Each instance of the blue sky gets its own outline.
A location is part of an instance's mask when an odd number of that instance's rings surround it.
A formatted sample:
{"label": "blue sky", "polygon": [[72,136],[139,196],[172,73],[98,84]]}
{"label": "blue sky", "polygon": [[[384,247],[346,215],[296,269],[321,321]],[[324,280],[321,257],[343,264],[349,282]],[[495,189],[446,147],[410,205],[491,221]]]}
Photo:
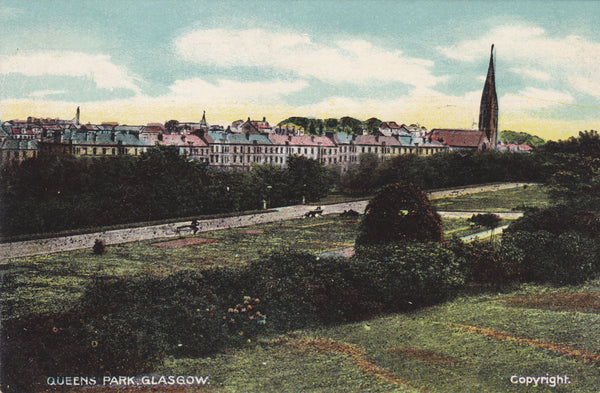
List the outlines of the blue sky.
{"label": "blue sky", "polygon": [[237,119],[267,117],[273,124],[289,116],[339,117],[349,115],[363,120],[373,116],[402,123],[419,123],[429,128],[440,127],[471,128],[478,117],[479,103],[492,42],[496,45],[497,89],[500,102],[500,128],[531,132],[552,139],[564,138],[585,129],[600,129],[600,28],[596,19],[600,12],[600,2],[550,1],[497,2],[477,1],[182,1],[0,1],[0,117],[4,120],[32,116],[71,118],[77,106],[81,106],[83,121],[96,122],[114,120],[130,125],[169,120],[196,121],[206,109],[209,122],[225,124]]}

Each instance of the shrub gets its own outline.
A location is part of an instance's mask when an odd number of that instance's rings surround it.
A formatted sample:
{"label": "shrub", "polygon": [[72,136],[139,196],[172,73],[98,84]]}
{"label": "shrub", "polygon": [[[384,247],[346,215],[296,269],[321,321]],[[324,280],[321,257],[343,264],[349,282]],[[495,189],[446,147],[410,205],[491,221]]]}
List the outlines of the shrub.
{"label": "shrub", "polygon": [[228,314],[223,317],[227,324],[232,338],[237,338],[240,342],[251,341],[262,329],[266,323],[267,319],[266,315],[260,312],[259,308],[260,306],[260,298],[253,298],[249,296],[244,296],[242,303],[238,303],[235,307],[228,308]]}
{"label": "shrub", "polygon": [[503,233],[509,233],[519,231],[535,232],[540,231],[545,231],[557,235],[570,231],[577,232],[588,238],[596,239],[600,239],[600,218],[597,213],[589,211],[583,211],[576,208],[564,205],[560,205],[542,209],[534,209],[525,212],[524,216],[512,223]]}
{"label": "shrub", "polygon": [[364,296],[374,302],[379,302],[383,310],[390,311],[397,311],[432,304],[446,299],[452,296],[454,292],[465,284],[466,272],[465,260],[447,247],[438,243],[427,243],[399,242],[381,246],[359,247],[357,253],[352,262],[359,273],[359,280]]}
{"label": "shrub", "polygon": [[96,239],[93,248],[93,253],[97,255],[100,255],[105,253],[106,251],[106,247],[105,242],[101,239]]}
{"label": "shrub", "polygon": [[[245,290],[259,297],[262,303],[262,312],[269,316],[268,329],[282,331],[317,325],[322,320],[321,315],[327,320],[339,320],[338,316],[328,316],[323,299],[328,298],[328,292],[333,293],[335,289],[344,286],[343,279],[343,265],[338,265],[335,259],[319,258],[307,253],[284,251],[269,256],[264,260],[253,262],[246,271],[244,280],[247,284]],[[334,298],[327,300],[335,303]]]}
{"label": "shrub", "polygon": [[502,285],[510,282],[519,281],[521,277],[523,265],[523,254],[522,250],[509,243],[505,242],[498,244],[487,242],[475,242],[465,243],[459,240],[450,242],[449,246],[456,254],[464,259],[466,263],[466,272],[470,281],[479,284],[483,284]]}
{"label": "shrub", "polygon": [[545,231],[530,232],[522,231],[513,231],[503,235],[503,242],[522,250],[523,258],[520,262],[520,268],[522,279],[526,281],[543,282],[558,284],[570,284],[579,283],[594,277],[600,272],[600,244],[596,241],[589,239],[578,232],[570,231],[558,235]]}
{"label": "shrub", "polygon": [[361,222],[356,243],[360,245],[371,245],[399,241],[411,240],[425,242],[433,241],[438,242],[442,240],[441,218],[435,211],[428,199],[427,194],[423,191],[407,183],[396,183],[383,187],[368,204],[365,210],[365,214]]}

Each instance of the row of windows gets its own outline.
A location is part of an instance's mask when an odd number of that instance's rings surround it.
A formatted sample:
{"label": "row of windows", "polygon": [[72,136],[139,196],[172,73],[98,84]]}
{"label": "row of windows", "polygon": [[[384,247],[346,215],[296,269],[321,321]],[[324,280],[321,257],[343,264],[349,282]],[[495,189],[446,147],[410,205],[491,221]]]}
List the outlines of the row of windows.
{"label": "row of windows", "polygon": [[94,156],[101,155],[138,155],[142,153],[146,149],[140,148],[127,148],[123,147],[115,148],[81,147],[75,147],[73,151],[74,155],[90,155]]}
{"label": "row of windows", "polygon": [[2,160],[19,159],[19,158],[24,159],[30,157],[37,157],[38,153],[37,151],[28,150],[26,151],[13,151],[3,150],[5,151],[0,151],[0,156]]}

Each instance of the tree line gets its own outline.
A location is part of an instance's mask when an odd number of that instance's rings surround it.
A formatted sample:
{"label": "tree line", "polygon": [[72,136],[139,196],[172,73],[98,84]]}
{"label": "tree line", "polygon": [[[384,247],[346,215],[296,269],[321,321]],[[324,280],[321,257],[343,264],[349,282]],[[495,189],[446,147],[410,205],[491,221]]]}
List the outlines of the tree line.
{"label": "tree line", "polygon": [[248,172],[215,171],[179,153],[175,147],[161,147],[151,149],[140,156],[91,159],[62,155],[43,155],[4,167],[0,174],[1,231],[4,236],[48,232],[181,217],[261,209],[266,205],[273,207],[299,203],[303,200],[315,201],[327,194],[332,183],[332,176],[329,170],[314,160],[299,156],[290,156],[286,170],[272,164],[256,165]]}
{"label": "tree line", "polygon": [[0,230],[3,236],[36,233],[201,215],[261,209],[265,204],[272,207],[319,200],[333,190],[349,195],[371,195],[385,185],[402,182],[424,189],[446,188],[480,183],[512,181],[552,182],[557,198],[570,199],[570,203],[592,203],[590,199],[599,193],[598,176],[598,133],[591,131],[565,141],[549,142],[537,148],[533,154],[457,151],[436,154],[431,156],[402,155],[381,162],[374,154],[362,154],[359,163],[342,175],[314,160],[299,156],[291,156],[286,169],[270,164],[256,165],[247,173],[214,170],[179,153],[174,147],[156,147],[138,157],[80,158],[63,155],[43,155],[4,167],[0,173]]}

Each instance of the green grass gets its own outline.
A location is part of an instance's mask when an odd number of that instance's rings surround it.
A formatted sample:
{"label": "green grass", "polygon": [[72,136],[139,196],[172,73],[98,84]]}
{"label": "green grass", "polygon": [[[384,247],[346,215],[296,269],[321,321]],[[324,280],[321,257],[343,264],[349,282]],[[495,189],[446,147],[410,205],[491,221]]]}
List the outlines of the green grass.
{"label": "green grass", "polygon": [[541,184],[531,186],[479,193],[454,197],[436,199],[432,201],[437,210],[442,211],[492,211],[499,212],[522,211],[526,208],[537,207],[547,207],[550,203],[547,188]]}
{"label": "green grass", "polygon": [[[444,234],[444,238],[448,239],[453,237],[457,237],[459,238],[470,235],[486,231],[487,228],[475,225],[470,222],[466,219],[443,219],[442,226]],[[500,227],[506,225],[508,225],[515,220],[509,219],[502,219],[498,225]],[[496,230],[494,233],[494,237],[496,237]],[[500,233],[498,230],[498,234]]]}
{"label": "green grass", "polygon": [[[76,305],[82,293],[95,276],[102,275],[122,278],[146,276],[164,277],[179,271],[205,268],[232,267],[258,260],[271,252],[285,248],[317,254],[352,246],[356,235],[357,221],[331,216],[310,219],[300,219],[248,227],[200,233],[195,238],[217,239],[219,242],[170,249],[154,247],[153,244],[173,239],[126,243],[108,246],[104,255],[93,255],[91,249],[20,258],[0,264],[0,268],[4,273],[1,302],[3,319],[32,314],[67,311]],[[246,234],[247,231],[257,231],[261,234]]]}
{"label": "green grass", "polygon": [[[247,348],[205,359],[169,359],[159,368],[162,373],[206,374],[211,375],[213,387],[226,392],[327,391],[366,391],[375,392],[398,391],[467,392],[498,392],[529,391],[527,387],[512,385],[510,375],[568,375],[574,384],[561,387],[537,387],[535,391],[595,392],[600,383],[597,365],[553,350],[511,339],[499,339],[456,328],[454,324],[467,325],[496,330],[523,338],[566,345],[573,349],[598,353],[600,346],[600,315],[563,310],[548,310],[507,306],[501,300],[513,295],[534,294],[547,291],[545,286],[523,286],[516,291],[504,294],[463,297],[444,304],[410,313],[392,315],[361,322],[298,332],[288,337],[288,342],[307,337],[331,340],[351,345],[364,351],[371,364],[408,383],[413,389],[389,383],[358,366],[349,356],[335,352],[320,352],[308,347],[304,350],[291,347],[284,340],[264,340]],[[598,282],[594,282],[578,291],[597,291]],[[422,356],[407,356],[402,349],[416,351]]]}
{"label": "green grass", "polygon": [[[154,365],[156,373],[211,376],[211,391],[238,392],[436,392],[510,392],[531,391],[531,387],[512,385],[509,380],[511,375],[567,375],[575,382],[567,387],[536,387],[535,392],[594,392],[600,384],[598,365],[549,349],[515,340],[497,339],[453,326],[465,325],[494,330],[519,337],[558,344],[593,353],[600,353],[600,316],[595,308],[580,310],[548,306],[541,307],[509,305],[502,300],[516,296],[537,296],[559,290],[551,287],[524,285],[507,293],[464,296],[449,302],[413,312],[384,316],[372,320],[289,333],[282,337],[263,337],[241,349],[229,350],[211,357],[190,359],[169,357]],[[124,278],[166,276],[182,270],[237,266],[258,260],[270,252],[286,248],[311,252],[315,254],[346,247],[354,242],[358,222],[332,216],[290,221],[199,234],[195,237],[219,239],[214,243],[171,249],[152,247],[153,242],[138,242],[109,246],[106,255],[92,256],[91,249],[16,259],[0,264],[3,275],[1,305],[3,320],[43,313],[60,313],[73,309],[93,278],[100,275]],[[478,194],[441,201],[462,210],[475,207],[487,210],[511,209],[521,203],[542,205],[548,202],[544,188],[531,187]],[[350,355],[339,351],[318,350],[298,344],[307,338],[333,340],[363,353],[362,364]],[[443,220],[445,236],[462,236],[483,230],[463,219]],[[600,287],[599,280],[583,286],[566,288],[567,291],[597,293]],[[407,384],[395,383],[380,377],[384,371]]]}

